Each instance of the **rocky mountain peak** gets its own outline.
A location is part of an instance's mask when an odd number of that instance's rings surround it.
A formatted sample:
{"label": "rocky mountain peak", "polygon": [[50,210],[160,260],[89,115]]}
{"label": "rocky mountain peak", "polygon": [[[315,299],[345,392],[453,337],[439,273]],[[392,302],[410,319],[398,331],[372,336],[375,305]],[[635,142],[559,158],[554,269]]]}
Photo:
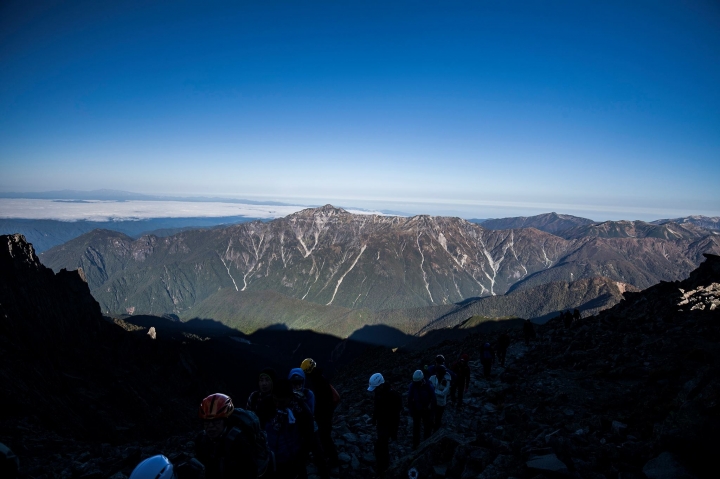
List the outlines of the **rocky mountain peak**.
{"label": "rocky mountain peak", "polygon": [[320,207],[314,208],[310,208],[304,209],[300,211],[289,216],[289,218],[297,217],[301,218],[316,217],[327,217],[336,216],[353,215],[345,210],[341,208],[336,207],[330,204],[325,205]]}

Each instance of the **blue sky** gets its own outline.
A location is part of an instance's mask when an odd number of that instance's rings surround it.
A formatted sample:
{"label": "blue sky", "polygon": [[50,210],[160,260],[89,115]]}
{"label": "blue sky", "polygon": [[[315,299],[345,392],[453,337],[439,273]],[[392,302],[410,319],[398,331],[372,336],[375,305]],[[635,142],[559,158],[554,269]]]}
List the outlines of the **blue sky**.
{"label": "blue sky", "polygon": [[330,203],[422,213],[483,217],[529,215],[552,210],[600,219],[651,219],[689,214],[720,215],[720,5],[715,1],[555,2],[471,1],[349,2],[6,2],[0,4],[0,191],[87,190],[105,188],[172,195],[219,195],[315,204]]}

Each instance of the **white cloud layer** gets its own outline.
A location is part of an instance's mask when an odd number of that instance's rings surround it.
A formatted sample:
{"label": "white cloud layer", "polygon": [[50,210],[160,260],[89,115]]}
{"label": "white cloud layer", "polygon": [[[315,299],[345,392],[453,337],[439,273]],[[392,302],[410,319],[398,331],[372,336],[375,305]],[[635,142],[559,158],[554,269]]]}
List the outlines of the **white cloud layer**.
{"label": "white cloud layer", "polygon": [[[215,217],[238,216],[266,219],[283,217],[306,208],[301,206],[251,205],[233,203],[211,202],[155,201],[105,201],[91,200],[80,202],[63,202],[39,199],[0,199],[0,217],[19,219],[49,219],[65,221],[87,220],[92,221],[133,220],[156,218]],[[355,213],[371,213],[373,212],[351,210]]]}

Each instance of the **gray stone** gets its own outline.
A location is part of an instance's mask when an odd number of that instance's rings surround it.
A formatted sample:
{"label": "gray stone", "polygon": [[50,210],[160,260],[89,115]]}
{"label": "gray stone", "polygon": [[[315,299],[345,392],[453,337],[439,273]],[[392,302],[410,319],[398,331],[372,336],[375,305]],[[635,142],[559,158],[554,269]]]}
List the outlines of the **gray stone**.
{"label": "gray stone", "polygon": [[434,466],[435,475],[444,476],[447,474],[447,465],[436,465],[438,466]]}
{"label": "gray stone", "polygon": [[550,454],[548,455],[532,457],[527,461],[526,466],[530,469],[543,472],[552,472],[562,474],[568,474],[569,472],[567,467],[563,462],[559,460],[555,454]]}
{"label": "gray stone", "polygon": [[695,477],[677,461],[674,455],[668,452],[664,452],[657,457],[647,462],[643,468],[643,472],[647,477],[649,479],[695,479]]}
{"label": "gray stone", "polygon": [[360,464],[359,460],[355,454],[352,454],[351,459],[351,464],[350,462],[351,467],[353,470],[357,470],[360,466]]}
{"label": "gray stone", "polygon": [[351,433],[347,433],[342,435],[342,437],[349,443],[355,443],[358,441],[358,437],[355,434]]}
{"label": "gray stone", "polygon": [[351,461],[351,457],[349,454],[342,452],[344,453],[339,453],[338,456],[339,461],[345,463],[350,463]]}

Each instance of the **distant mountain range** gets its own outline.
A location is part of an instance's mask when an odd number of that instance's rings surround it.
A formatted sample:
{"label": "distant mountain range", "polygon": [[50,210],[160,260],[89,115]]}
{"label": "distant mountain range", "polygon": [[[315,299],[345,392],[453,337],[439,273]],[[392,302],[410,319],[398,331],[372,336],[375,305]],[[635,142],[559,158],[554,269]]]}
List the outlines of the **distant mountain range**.
{"label": "distant mountain range", "polygon": [[138,238],[144,235],[154,235],[158,237],[170,236],[186,229],[210,228],[222,225],[227,225],[258,220],[243,216],[225,217],[154,218],[128,221],[67,221],[36,219],[26,219],[0,218],[0,234],[22,234],[34,246],[36,253],[41,253],[53,247],[71,240],[96,229],[106,229],[121,232],[133,238]]}
{"label": "distant mountain range", "polygon": [[482,226],[488,229],[497,230],[527,228],[534,228],[553,234],[576,227],[592,224],[593,220],[570,215],[558,214],[554,212],[528,217],[516,217],[496,219],[489,219],[481,222]]}
{"label": "distant mountain range", "polygon": [[[611,221],[599,222],[586,218],[552,212],[528,217],[515,217],[481,220],[468,220],[481,225],[485,228],[495,230],[525,228],[533,228],[558,235],[567,239],[585,236],[618,237],[656,237],[661,238],[698,237],[706,235],[708,230],[720,231],[720,217],[693,216],[671,219],[663,219],[650,222],[638,221]],[[675,231],[669,230],[674,225]]]}
{"label": "distant mountain range", "polygon": [[[97,229],[43,254],[40,259],[55,270],[83,268],[92,292],[106,313],[178,314],[181,318],[203,317],[217,319],[245,330],[267,324],[268,316],[283,316],[286,324],[345,334],[363,324],[388,323],[406,332],[416,332],[469,300],[544,287],[549,283],[567,284],[602,276],[606,289],[618,284],[617,291],[600,293],[601,284],[585,283],[584,288],[598,292],[592,298],[577,293],[571,301],[567,293],[551,307],[553,295],[524,300],[513,294],[491,313],[511,312],[540,318],[563,308],[585,305],[589,310],[594,298],[603,296],[616,302],[624,285],[640,288],[685,276],[701,262],[703,253],[720,253],[720,237],[709,231],[699,236],[615,236],[616,229],[592,228],[592,234],[567,239],[533,228],[491,230],[458,218],[419,216],[408,218],[352,214],[326,204],[323,208],[309,209],[269,222],[251,222],[218,229],[185,231],[166,238],[146,236],[136,240],[120,233]],[[484,313],[491,303],[480,301],[468,315]],[[663,228],[686,231],[671,223]]]}

